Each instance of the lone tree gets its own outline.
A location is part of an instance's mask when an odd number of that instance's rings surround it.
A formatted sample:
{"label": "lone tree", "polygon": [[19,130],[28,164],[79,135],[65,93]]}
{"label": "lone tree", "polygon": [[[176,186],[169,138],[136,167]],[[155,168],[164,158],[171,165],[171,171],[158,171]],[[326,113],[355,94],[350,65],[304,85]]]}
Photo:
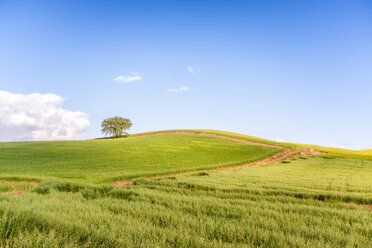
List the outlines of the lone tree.
{"label": "lone tree", "polygon": [[127,130],[132,126],[132,122],[129,119],[116,116],[115,117],[104,119],[101,125],[102,129],[101,132],[105,135],[109,135],[115,138],[125,136],[128,134],[124,131]]}

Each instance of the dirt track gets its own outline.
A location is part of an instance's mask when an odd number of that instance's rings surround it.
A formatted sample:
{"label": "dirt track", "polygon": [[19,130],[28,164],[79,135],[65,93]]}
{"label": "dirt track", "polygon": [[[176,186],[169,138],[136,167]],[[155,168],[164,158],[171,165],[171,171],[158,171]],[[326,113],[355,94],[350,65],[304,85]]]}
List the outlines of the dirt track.
{"label": "dirt track", "polygon": [[[223,171],[241,168],[245,168],[250,167],[256,165],[260,165],[273,163],[284,159],[290,157],[305,155],[307,156],[319,155],[323,153],[313,150],[312,148],[308,149],[300,150],[292,150],[288,148],[277,145],[268,144],[256,142],[249,141],[242,139],[225,136],[221,135],[206,133],[191,131],[166,131],[162,132],[158,132],[143,134],[136,136],[137,137],[152,136],[156,135],[179,134],[189,134],[207,136],[219,138],[248,144],[279,148],[286,150],[276,154],[272,156],[262,160],[241,165],[237,166],[233,166],[222,168],[211,169],[188,171],[190,172],[184,172],[153,177],[155,178],[184,175],[187,174],[191,174],[208,171]],[[126,185],[132,184],[134,179],[130,179],[130,180],[114,182],[113,184],[117,186],[122,187]]]}

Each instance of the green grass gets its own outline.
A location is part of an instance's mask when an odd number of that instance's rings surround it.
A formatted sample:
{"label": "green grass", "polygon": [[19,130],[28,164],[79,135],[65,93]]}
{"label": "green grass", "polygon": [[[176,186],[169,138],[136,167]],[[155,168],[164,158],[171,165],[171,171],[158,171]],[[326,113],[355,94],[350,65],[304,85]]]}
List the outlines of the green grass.
{"label": "green grass", "polygon": [[359,159],[372,160],[372,149],[364,150],[354,150],[342,149],[338,148],[324,147],[316,145],[305,144],[285,142],[278,142],[264,139],[257,137],[241,134],[223,131],[211,130],[202,130],[196,130],[196,131],[209,133],[238,138],[260,143],[270,144],[282,146],[293,150],[304,149],[312,148],[319,151],[325,152],[327,156],[345,158],[352,158]]}
{"label": "green grass", "polygon": [[[314,157],[301,157],[276,163],[226,171],[209,171],[175,177],[171,176],[149,180],[147,176],[208,168],[223,167],[262,159],[282,150],[274,148],[257,146],[204,136],[178,134],[141,137],[133,136],[127,139],[66,142],[25,142],[0,144],[0,193],[0,235],[0,246],[7,247],[220,247],[370,247],[372,239],[372,210],[364,207],[372,205],[372,161],[368,161],[371,151],[354,151],[330,149],[326,155]],[[96,184],[120,179],[127,179],[136,177],[132,185],[120,188],[107,184]],[[259,142],[271,143],[249,136],[211,130],[207,132]],[[289,144],[290,149],[302,149],[310,146],[298,144]],[[21,196],[14,195],[19,190],[24,191]],[[36,187],[34,181],[40,182]]]}
{"label": "green grass", "polygon": [[237,165],[259,160],[272,155],[281,151],[281,149],[246,144],[217,138],[184,134],[166,135],[132,138],[78,141],[30,142],[0,143],[0,177],[20,178],[27,177],[41,181],[50,180],[58,180],[100,183],[142,177],[202,169],[207,169]]}
{"label": "green grass", "polygon": [[[277,145],[292,149],[294,150],[299,149],[303,149],[313,147],[318,147],[314,145],[309,145],[293,143],[283,142],[278,142],[265,139],[253,136],[242,134],[232,132],[216,130],[202,129],[180,129],[178,130],[164,130],[164,132],[179,131],[187,131],[204,133],[213,134],[241,139],[253,142],[261,143],[266,144]],[[133,137],[144,134],[158,133],[158,131],[153,131],[155,132],[149,132],[130,135]]]}
{"label": "green grass", "polygon": [[372,215],[370,210],[357,206],[358,203],[372,204],[372,162],[352,159],[329,159],[318,157],[317,158],[299,159],[286,164],[279,163],[229,171],[201,173],[153,180],[143,179],[136,180],[134,185],[119,189],[112,186],[104,186],[79,183],[53,182],[42,183],[21,196],[0,196],[0,225],[1,239],[11,247],[257,247],[369,247],[372,239]]}
{"label": "green grass", "polygon": [[[286,142],[279,142],[265,139],[258,137],[242,134],[231,132],[215,130],[201,129],[181,129],[179,130],[164,130],[165,132],[174,131],[187,131],[204,133],[215,134],[230,137],[237,138],[253,142],[256,142],[266,144],[276,145],[280,146],[294,150],[298,150],[312,148],[319,151],[325,152],[327,156],[345,158],[352,158],[359,159],[372,160],[372,149],[364,150],[352,150],[336,148],[318,146],[318,145],[305,144]],[[153,132],[148,132],[143,134],[157,133],[157,131]],[[134,134],[133,137],[141,134]]]}
{"label": "green grass", "polygon": [[352,158],[359,159],[372,160],[372,150],[351,150],[336,148],[322,147],[320,147],[317,149],[325,152],[330,156],[338,157],[343,158]]}

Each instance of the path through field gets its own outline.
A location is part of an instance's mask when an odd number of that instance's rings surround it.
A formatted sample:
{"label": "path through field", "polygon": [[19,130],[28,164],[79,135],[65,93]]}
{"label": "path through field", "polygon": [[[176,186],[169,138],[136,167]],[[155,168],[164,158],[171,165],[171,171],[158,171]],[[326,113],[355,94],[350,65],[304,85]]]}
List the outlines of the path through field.
{"label": "path through field", "polygon": [[[261,165],[273,163],[284,159],[289,157],[305,155],[306,156],[311,156],[323,154],[324,153],[316,151],[311,148],[300,150],[292,150],[288,148],[282,146],[249,141],[244,139],[235,138],[221,135],[200,132],[190,131],[163,131],[161,132],[157,132],[141,134],[136,136],[137,137],[152,136],[157,135],[180,134],[189,134],[205,136],[213,137],[223,139],[249,144],[261,146],[271,147],[284,149],[285,151],[276,154],[272,156],[259,161],[248,163],[242,165],[225,167],[226,168],[221,168],[202,170],[195,170],[187,172],[178,173],[165,175],[160,175],[152,178],[166,177],[183,175],[187,174],[191,174],[208,171],[223,171],[241,168],[245,168],[250,167],[256,165]],[[135,178],[129,180],[113,182],[114,185],[121,187],[132,184]]]}

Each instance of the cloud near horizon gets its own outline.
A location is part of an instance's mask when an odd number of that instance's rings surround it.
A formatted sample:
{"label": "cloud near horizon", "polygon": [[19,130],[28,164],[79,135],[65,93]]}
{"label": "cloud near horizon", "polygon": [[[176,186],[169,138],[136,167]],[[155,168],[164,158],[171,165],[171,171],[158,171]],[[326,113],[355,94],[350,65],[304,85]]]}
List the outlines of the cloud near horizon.
{"label": "cloud near horizon", "polygon": [[184,91],[188,91],[189,89],[189,87],[183,86],[185,87],[181,87],[177,89],[168,89],[168,92],[173,93],[178,93]]}
{"label": "cloud near horizon", "polygon": [[90,125],[87,114],[82,112],[65,110],[59,106],[63,103],[63,98],[55,94],[42,94],[38,93],[28,94],[16,94],[9,92],[0,90],[0,141],[41,140],[63,140],[76,139],[82,137],[85,132],[86,127]]}
{"label": "cloud near horizon", "polygon": [[138,73],[134,71],[133,72],[118,76],[119,77],[114,78],[114,81],[122,82],[124,83],[128,83],[132,82],[139,81],[143,80],[143,77]]}

